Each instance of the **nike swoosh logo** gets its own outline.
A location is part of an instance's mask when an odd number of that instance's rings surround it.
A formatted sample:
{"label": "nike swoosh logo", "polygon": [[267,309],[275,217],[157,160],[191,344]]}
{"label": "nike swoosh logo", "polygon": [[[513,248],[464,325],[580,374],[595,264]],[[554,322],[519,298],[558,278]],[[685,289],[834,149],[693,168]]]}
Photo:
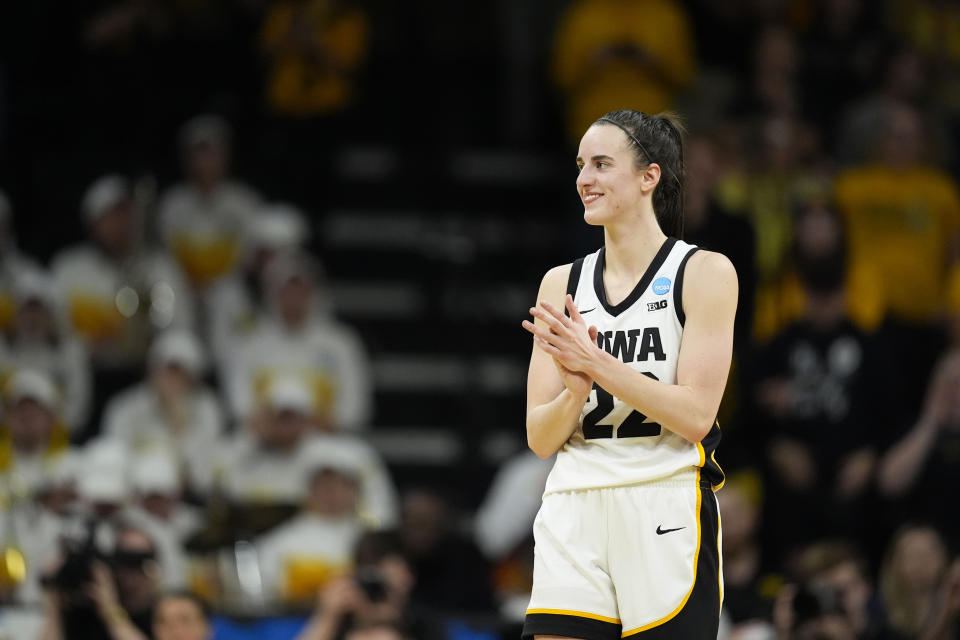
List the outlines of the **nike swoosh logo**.
{"label": "nike swoosh logo", "polygon": [[582,315],[587,313],[591,312],[597,308],[595,307],[585,310],[578,310],[578,313]]}
{"label": "nike swoosh logo", "polygon": [[683,529],[687,527],[682,527],[667,529],[662,529],[661,526],[663,525],[658,525],[656,531],[657,535],[661,535]]}

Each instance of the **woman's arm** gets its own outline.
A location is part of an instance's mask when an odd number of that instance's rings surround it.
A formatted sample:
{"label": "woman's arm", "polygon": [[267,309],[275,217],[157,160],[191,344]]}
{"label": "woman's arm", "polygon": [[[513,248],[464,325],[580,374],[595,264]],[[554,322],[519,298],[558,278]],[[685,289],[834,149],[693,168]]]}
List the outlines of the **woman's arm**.
{"label": "woman's arm", "polygon": [[[592,388],[592,380],[584,375],[562,369],[544,349],[544,345],[535,338],[528,371],[526,428],[529,448],[541,458],[546,458],[557,452],[569,438],[579,424],[579,416]],[[537,298],[540,303],[562,305],[571,265],[564,265],[550,270],[543,278]],[[538,318],[534,321],[537,328],[545,332],[549,331],[545,322]],[[529,330],[533,325],[525,320],[523,325]]]}
{"label": "woman's arm", "polygon": [[937,441],[941,429],[952,413],[952,408],[957,400],[957,389],[960,384],[960,350],[954,350],[939,362],[930,382],[921,415],[917,423],[905,437],[891,448],[884,456],[880,464],[878,474],[878,485],[881,492],[888,496],[898,496],[910,490],[917,479]]}
{"label": "woman's arm", "polygon": [[693,255],[688,262],[682,301],[686,317],[677,368],[677,384],[667,384],[654,380],[635,370],[598,347],[569,297],[566,302],[571,317],[567,318],[553,305],[546,303],[533,314],[546,324],[534,333],[545,345],[544,350],[569,370],[583,373],[620,400],[691,442],[700,442],[713,426],[726,383],[732,357],[733,327],[737,301],[738,287],[735,269],[727,258],[717,253],[701,251]]}

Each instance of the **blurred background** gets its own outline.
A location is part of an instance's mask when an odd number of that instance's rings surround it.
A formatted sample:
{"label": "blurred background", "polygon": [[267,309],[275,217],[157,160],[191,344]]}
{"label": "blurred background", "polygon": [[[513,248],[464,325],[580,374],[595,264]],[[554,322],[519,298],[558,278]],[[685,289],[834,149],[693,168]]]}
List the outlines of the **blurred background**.
{"label": "blurred background", "polygon": [[586,126],[609,109],[676,110],[686,123],[686,240],[730,256],[741,279],[734,362],[720,414],[725,595],[721,639],[956,639],[960,609],[959,518],[952,496],[960,478],[960,6],[952,0],[538,0],[462,3],[437,0],[30,0],[0,5],[0,639],[489,639],[518,637],[532,577],[532,524],[550,465],[524,447],[525,379],[531,341],[521,326],[545,270],[597,249],[603,234],[584,225],[574,183],[576,146]]}

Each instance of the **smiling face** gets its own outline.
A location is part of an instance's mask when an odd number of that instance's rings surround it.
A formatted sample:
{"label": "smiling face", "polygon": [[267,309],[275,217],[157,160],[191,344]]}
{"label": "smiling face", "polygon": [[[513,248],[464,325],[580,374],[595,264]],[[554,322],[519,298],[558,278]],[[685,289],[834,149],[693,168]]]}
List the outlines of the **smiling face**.
{"label": "smiling face", "polygon": [[650,198],[654,187],[659,179],[660,171],[659,165],[653,164],[637,168],[635,152],[628,145],[629,140],[624,132],[612,125],[595,124],[588,129],[581,140],[577,160],[579,172],[576,182],[578,192],[584,205],[584,219],[590,225],[603,225],[622,218],[626,214],[639,212],[638,204],[645,198]]}

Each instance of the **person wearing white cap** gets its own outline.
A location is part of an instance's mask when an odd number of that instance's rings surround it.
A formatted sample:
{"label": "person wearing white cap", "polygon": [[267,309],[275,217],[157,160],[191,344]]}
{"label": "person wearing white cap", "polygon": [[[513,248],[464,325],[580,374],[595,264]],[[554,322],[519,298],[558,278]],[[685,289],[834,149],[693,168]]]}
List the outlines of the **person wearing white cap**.
{"label": "person wearing white cap", "polygon": [[17,307],[16,298],[16,284],[22,275],[28,273],[42,273],[43,269],[36,261],[25,255],[18,249],[12,229],[13,211],[11,204],[4,192],[0,189],[0,331],[7,330],[15,320]]}
{"label": "person wearing white cap", "polygon": [[193,301],[182,274],[170,258],[162,252],[149,249],[140,242],[140,223],[128,181],[118,174],[102,176],[90,186],[83,197],[81,209],[90,235],[88,242],[66,249],[53,258],[52,271],[60,296],[65,302],[71,326],[84,339],[98,368],[115,370],[135,366],[142,361],[152,333],[171,327],[191,327],[193,323]]}
{"label": "person wearing white cap", "polygon": [[183,488],[176,459],[162,451],[155,451],[134,458],[130,471],[130,482],[135,502],[135,510],[142,512],[162,530],[165,537],[169,537],[181,544],[202,526],[201,515],[197,509],[183,502]]}
{"label": "person wearing white cap", "polygon": [[359,335],[351,328],[335,320],[332,315],[328,292],[321,281],[319,267],[303,253],[285,253],[275,257],[265,271],[265,284],[271,311],[244,342],[238,345],[229,364],[227,391],[231,410],[239,419],[247,416],[256,403],[258,390],[278,372],[295,371],[308,380],[314,396],[314,409],[322,427],[328,430],[360,430],[367,427],[371,417],[373,404],[370,366],[367,354]]}
{"label": "person wearing white cap", "polygon": [[181,130],[180,141],[186,180],[169,188],[162,196],[159,206],[159,228],[162,239],[175,256],[194,287],[200,290],[233,270],[242,254],[247,226],[259,203],[259,196],[248,187],[229,178],[230,132],[228,124],[218,116],[200,115],[187,122]]}
{"label": "person wearing white cap", "polygon": [[212,481],[212,464],[225,424],[218,398],[202,381],[205,364],[204,354],[196,337],[186,330],[170,330],[158,336],[150,347],[146,379],[116,395],[108,402],[104,412],[103,431],[107,436],[122,441],[134,457],[156,451],[171,455],[185,472],[188,486],[201,495],[208,490]]}
{"label": "person wearing white cap", "polygon": [[298,504],[302,499],[304,492],[302,460],[298,452],[312,436],[314,417],[313,398],[310,388],[300,377],[291,374],[278,377],[269,383],[256,410],[246,422],[243,429],[226,442],[217,461],[218,477],[224,491],[234,502],[245,504]]}
{"label": "person wearing white cap", "polygon": [[275,597],[288,600],[309,600],[330,579],[350,568],[352,548],[363,529],[395,523],[395,493],[381,461],[365,443],[349,436],[316,436],[300,448],[298,465],[306,492],[299,515],[265,535],[257,543],[265,589]]}
{"label": "person wearing white cap", "polygon": [[22,369],[15,373],[4,387],[4,400],[3,424],[0,430],[0,484],[21,495],[33,496],[50,476],[54,476],[62,465],[70,464],[71,454],[66,430],[59,418],[60,396],[50,377],[38,370]]}
{"label": "person wearing white cap", "polygon": [[357,481],[353,474],[345,473],[339,467],[317,468],[309,486],[308,496],[300,513],[292,519],[277,527],[256,542],[265,592],[268,598],[290,601],[309,602],[317,591],[331,578],[350,569],[352,547],[362,530],[362,521],[356,516]]}
{"label": "person wearing white cap", "polygon": [[309,236],[308,225],[302,212],[289,204],[271,204],[258,209],[250,224],[242,267],[212,284],[206,293],[207,308],[207,334],[211,339],[213,353],[218,369],[222,371],[228,370],[230,357],[238,344],[254,330],[267,309],[263,287],[263,278],[269,262],[275,255],[302,247]]}
{"label": "person wearing white cap", "polygon": [[61,414],[67,428],[72,432],[82,431],[88,418],[92,397],[92,376],[88,354],[84,346],[68,328],[52,280],[43,273],[30,271],[22,274],[18,280],[16,288],[17,309],[13,325],[6,333],[5,349],[0,358],[0,373],[8,375],[21,368],[34,368],[44,371],[55,383],[61,391],[62,399]]}

